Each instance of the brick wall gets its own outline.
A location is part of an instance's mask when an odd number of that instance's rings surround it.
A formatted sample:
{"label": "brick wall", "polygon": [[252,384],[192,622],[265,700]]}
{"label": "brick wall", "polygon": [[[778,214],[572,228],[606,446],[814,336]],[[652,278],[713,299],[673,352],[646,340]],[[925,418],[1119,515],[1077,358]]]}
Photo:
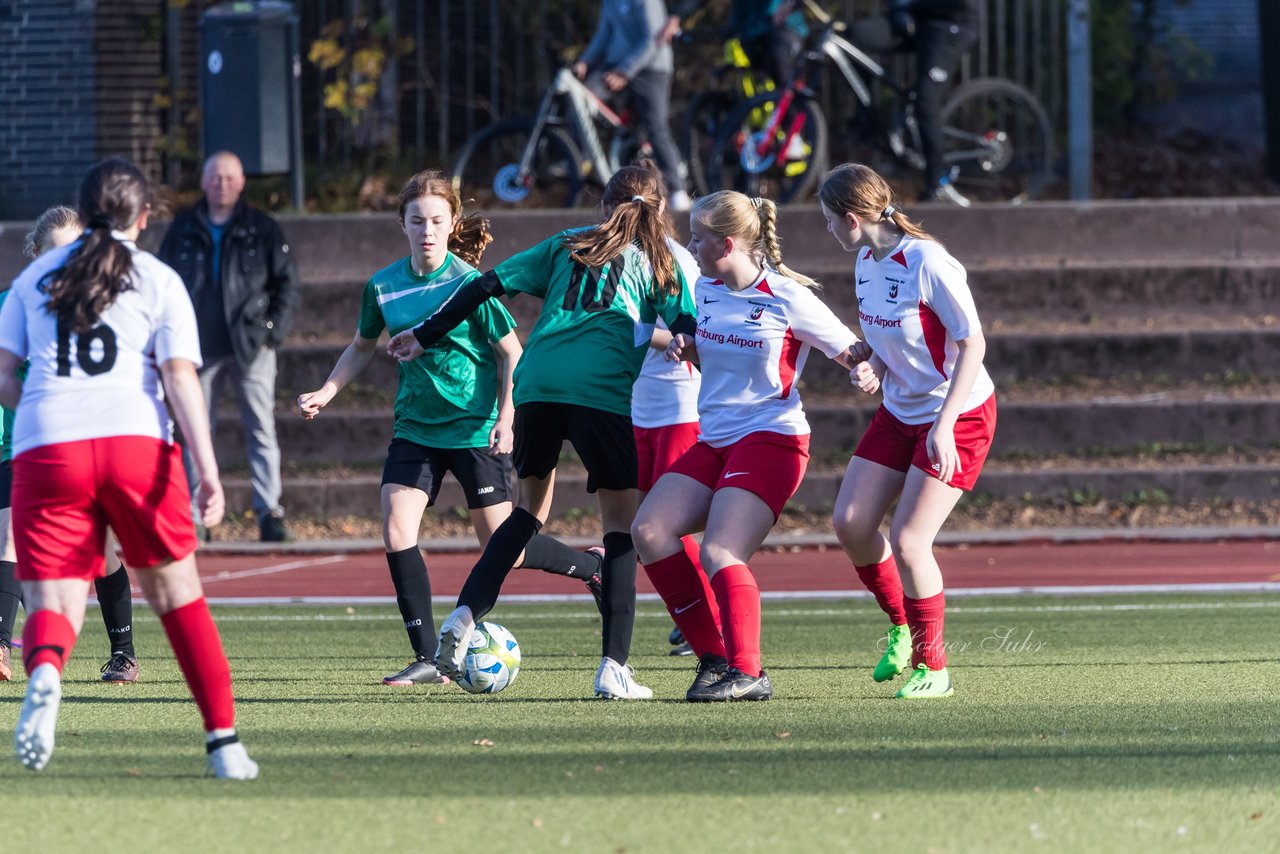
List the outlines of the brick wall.
{"label": "brick wall", "polygon": [[164,0],[0,0],[0,155],[0,219],[26,219],[36,215],[52,204],[73,202],[76,187],[86,168],[103,156],[128,156],[155,177],[160,164],[155,144],[160,132],[160,113],[152,102],[162,82],[161,21]]}
{"label": "brick wall", "polygon": [[0,0],[0,101],[0,199],[0,219],[31,218],[51,204],[72,201],[78,178],[97,157],[95,98],[96,68],[93,58],[96,3],[91,0]]}

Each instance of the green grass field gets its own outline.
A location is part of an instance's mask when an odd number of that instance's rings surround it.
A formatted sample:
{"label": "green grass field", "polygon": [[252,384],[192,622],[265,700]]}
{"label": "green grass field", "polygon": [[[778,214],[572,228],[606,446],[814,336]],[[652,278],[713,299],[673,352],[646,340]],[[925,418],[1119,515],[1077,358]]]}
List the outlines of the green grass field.
{"label": "green grass field", "polygon": [[[661,699],[641,704],[587,700],[598,657],[598,625],[589,606],[509,605],[494,613],[522,642],[525,665],[514,687],[492,698],[472,697],[451,686],[429,690],[385,688],[375,683],[404,660],[404,639],[391,609],[215,608],[233,664],[242,737],[263,771],[253,784],[204,780],[199,718],[153,618],[137,620],[144,682],[125,687],[95,683],[105,646],[94,613],[68,672],[56,754],[43,773],[22,770],[6,745],[1,768],[4,850],[246,851],[345,850],[584,850],[613,852],[734,850],[961,851],[1280,851],[1280,602],[1261,595],[952,600],[948,624],[955,697],[909,704],[869,679],[882,619],[868,602],[792,601],[766,603],[764,648],[776,695],[771,703],[694,707],[682,701],[692,664],[665,655],[668,621],[653,603],[642,603],[632,662]],[[12,732],[24,683],[0,684],[0,726]]]}

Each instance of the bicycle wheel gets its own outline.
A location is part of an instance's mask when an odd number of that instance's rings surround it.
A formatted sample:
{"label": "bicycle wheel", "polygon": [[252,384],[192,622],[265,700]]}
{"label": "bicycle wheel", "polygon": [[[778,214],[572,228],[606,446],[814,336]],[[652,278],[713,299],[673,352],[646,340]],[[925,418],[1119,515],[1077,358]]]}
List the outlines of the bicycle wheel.
{"label": "bicycle wheel", "polygon": [[772,132],[767,129],[776,122],[775,112],[781,101],[779,93],[767,93],[740,103],[726,119],[716,139],[716,154],[707,164],[710,189],[730,188],[754,196],[767,197],[778,203],[807,200],[817,181],[826,170],[828,161],[828,136],[825,118],[815,101],[802,97],[794,98]]}
{"label": "bicycle wheel", "polygon": [[685,112],[681,140],[682,154],[687,165],[690,188],[696,196],[706,195],[715,188],[708,181],[708,160],[722,150],[715,147],[716,139],[722,124],[737,102],[733,96],[723,90],[700,93],[690,103]]}
{"label": "bicycle wheel", "polygon": [[1053,132],[1047,114],[1036,98],[1023,87],[1004,79],[975,79],[959,86],[943,106],[945,160],[956,173],[954,181],[960,193],[974,200],[1007,201],[1016,204],[1033,199],[1042,193],[1053,177]]}
{"label": "bicycle wheel", "polygon": [[573,207],[582,186],[581,161],[575,145],[558,127],[544,127],[536,146],[530,173],[524,180],[519,175],[519,163],[533,130],[531,119],[514,119],[496,123],[478,132],[464,146],[453,167],[454,184],[463,200],[473,200],[486,207],[518,206],[535,207]]}

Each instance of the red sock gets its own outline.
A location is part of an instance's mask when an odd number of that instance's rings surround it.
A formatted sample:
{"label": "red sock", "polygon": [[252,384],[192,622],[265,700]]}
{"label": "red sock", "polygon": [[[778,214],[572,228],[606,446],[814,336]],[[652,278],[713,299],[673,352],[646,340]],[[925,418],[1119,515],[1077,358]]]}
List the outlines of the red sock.
{"label": "red sock", "polygon": [[912,664],[913,669],[923,662],[932,670],[939,670],[946,667],[947,658],[943,640],[945,601],[944,591],[922,600],[904,596],[904,604],[908,622],[911,628],[913,649]]}
{"label": "red sock", "polygon": [[681,541],[686,555],[698,572],[698,577],[705,597],[709,605],[718,635],[722,635],[719,610],[713,589],[700,561],[700,544],[691,536],[685,536]]}
{"label": "red sock", "polygon": [[873,595],[878,605],[889,617],[893,625],[903,625],[907,623],[907,618],[903,603],[904,594],[895,560],[891,554],[881,563],[854,567],[859,579]]}
{"label": "red sock", "polygon": [[761,621],[760,592],[756,581],[748,566],[739,564],[726,567],[718,571],[710,580],[719,604],[729,665],[750,676],[759,676],[762,671],[760,645]]}
{"label": "red sock", "polygon": [[715,618],[713,598],[705,594],[703,590],[707,583],[703,574],[683,551],[644,566],[652,584],[662,598],[670,614],[696,655],[712,654],[725,657],[725,645]]}
{"label": "red sock", "polygon": [[51,610],[40,610],[28,614],[23,631],[23,661],[28,676],[40,664],[51,663],[61,675],[77,639],[74,628],[64,615]]}
{"label": "red sock", "polygon": [[210,613],[205,599],[201,598],[162,615],[161,621],[176,658],[202,716],[205,730],[234,728],[234,702],[232,692],[230,668],[224,653],[218,631]]}

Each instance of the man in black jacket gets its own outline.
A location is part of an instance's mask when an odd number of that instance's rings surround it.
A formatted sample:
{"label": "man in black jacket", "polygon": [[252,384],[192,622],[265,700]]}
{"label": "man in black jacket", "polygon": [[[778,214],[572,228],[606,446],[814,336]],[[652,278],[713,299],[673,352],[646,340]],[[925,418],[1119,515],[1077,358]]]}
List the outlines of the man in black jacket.
{"label": "man in black jacket", "polygon": [[288,540],[281,500],[280,456],[274,421],[276,350],[288,334],[299,293],[296,266],[286,239],[276,220],[239,200],[246,182],[240,158],[229,152],[217,152],[204,163],[201,185],[205,198],[195,207],[178,214],[164,239],[158,256],[180,274],[191,296],[196,315],[204,364],[199,374],[212,421],[221,378],[230,372],[236,382],[253,491],[253,502],[263,542]]}

